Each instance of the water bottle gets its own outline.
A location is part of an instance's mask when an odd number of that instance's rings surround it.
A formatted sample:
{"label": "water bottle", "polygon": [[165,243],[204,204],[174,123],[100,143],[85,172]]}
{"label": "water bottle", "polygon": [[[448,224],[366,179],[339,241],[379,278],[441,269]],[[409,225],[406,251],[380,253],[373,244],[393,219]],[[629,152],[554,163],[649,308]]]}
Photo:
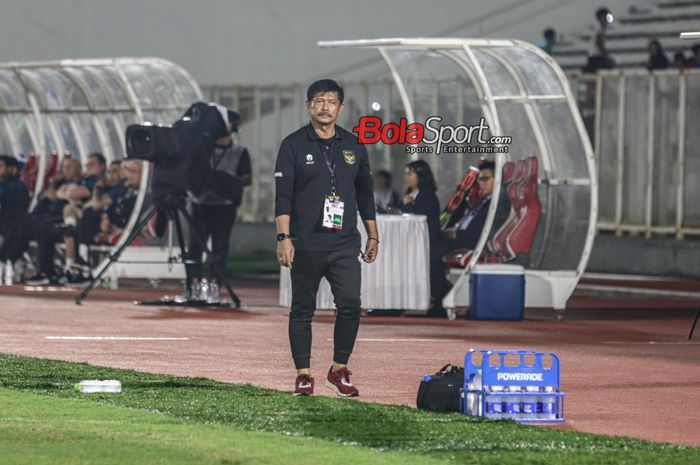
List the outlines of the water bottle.
{"label": "water bottle", "polygon": [[482,381],[482,371],[480,368],[475,375],[470,379],[467,385],[468,392],[467,395],[467,414],[474,416],[482,416],[483,412],[481,399]]}
{"label": "water bottle", "polygon": [[[540,409],[538,409],[538,396],[534,395],[524,395],[523,400],[521,412],[524,418],[538,418],[538,413]],[[539,392],[539,388],[536,386],[527,386],[523,388],[526,393],[530,393]]]}
{"label": "water bottle", "polygon": [[209,292],[207,298],[207,302],[213,304],[219,303],[220,299],[219,298],[219,286],[216,280],[212,280],[209,286]]}
{"label": "water bottle", "polygon": [[4,266],[4,283],[6,286],[10,286],[13,284],[14,276],[14,270],[13,263],[9,260],[7,260]]}
{"label": "water bottle", "polygon": [[[494,419],[499,419],[503,418],[504,411],[503,404],[503,396],[498,395],[494,396],[490,396],[487,392],[486,397],[486,417]],[[491,392],[495,393],[504,392],[504,387],[502,386],[491,386],[488,390]]]}
{"label": "water bottle", "polygon": [[[552,395],[553,396],[541,396],[541,409],[540,413],[538,417],[545,420],[555,420],[557,417],[557,397]],[[550,393],[557,392],[555,388],[551,386],[547,386],[541,390],[546,393]]]}
{"label": "water bottle", "polygon": [[505,413],[504,417],[512,419],[521,419],[521,398],[519,394],[521,388],[517,386],[508,386],[506,391],[514,393],[513,395],[505,396],[504,400],[505,406]]}
{"label": "water bottle", "polygon": [[201,289],[201,287],[199,279],[195,278],[192,281],[190,289],[190,293],[188,297],[189,300],[198,300],[200,295]]}
{"label": "water bottle", "polygon": [[210,288],[208,281],[206,278],[202,278],[201,282],[200,283],[200,291],[198,295],[197,300],[204,301],[204,302],[208,301],[209,294]]}
{"label": "water bottle", "polygon": [[74,385],[76,391],[84,393],[121,393],[122,387],[120,381],[116,380],[84,380],[79,383]]}
{"label": "water bottle", "polygon": [[118,282],[119,280],[118,272],[117,267],[112,266],[110,269],[109,274],[109,289],[115,290],[119,288]]}

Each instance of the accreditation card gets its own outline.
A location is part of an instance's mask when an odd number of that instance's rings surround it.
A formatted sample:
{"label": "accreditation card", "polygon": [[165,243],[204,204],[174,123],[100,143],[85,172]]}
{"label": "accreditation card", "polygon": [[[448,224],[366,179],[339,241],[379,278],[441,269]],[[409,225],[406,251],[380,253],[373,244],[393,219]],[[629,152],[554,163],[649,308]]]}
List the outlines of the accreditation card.
{"label": "accreditation card", "polygon": [[323,213],[323,219],[322,226],[326,228],[333,229],[342,230],[344,206],[344,202],[337,196],[328,195],[325,199]]}

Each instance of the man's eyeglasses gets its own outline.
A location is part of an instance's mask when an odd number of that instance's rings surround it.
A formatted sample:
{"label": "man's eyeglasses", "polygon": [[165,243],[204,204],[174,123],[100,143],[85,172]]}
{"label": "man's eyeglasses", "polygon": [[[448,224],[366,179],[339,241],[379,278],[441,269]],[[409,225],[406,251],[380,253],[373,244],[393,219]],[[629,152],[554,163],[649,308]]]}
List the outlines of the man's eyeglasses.
{"label": "man's eyeglasses", "polygon": [[488,180],[493,178],[493,176],[480,176],[478,179],[479,182],[487,182]]}
{"label": "man's eyeglasses", "polygon": [[339,105],[339,101],[331,99],[328,100],[320,98],[316,98],[311,101],[312,106],[315,107],[320,107],[324,105],[324,103],[330,108],[335,108]]}

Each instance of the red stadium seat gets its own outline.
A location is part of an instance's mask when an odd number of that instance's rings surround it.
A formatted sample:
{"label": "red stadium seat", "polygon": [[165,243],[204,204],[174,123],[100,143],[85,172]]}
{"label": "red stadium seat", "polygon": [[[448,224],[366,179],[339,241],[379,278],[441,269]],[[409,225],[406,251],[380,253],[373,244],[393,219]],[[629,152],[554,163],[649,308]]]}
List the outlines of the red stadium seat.
{"label": "red stadium seat", "polygon": [[507,194],[511,205],[511,210],[508,218],[487,245],[490,250],[497,251],[503,255],[501,256],[507,257],[506,252],[508,248],[507,242],[510,235],[518,226],[525,203],[524,194],[524,185],[526,182],[527,160],[523,159],[517,162],[512,182],[506,189]]}
{"label": "red stadium seat", "polygon": [[58,167],[58,153],[54,151],[55,152],[51,152],[50,158],[44,176],[42,189],[46,189],[49,185],[54,176],[56,175]]}
{"label": "red stadium seat", "polygon": [[527,168],[523,192],[524,198],[524,204],[520,213],[520,219],[515,228],[511,231],[507,240],[506,245],[511,257],[514,258],[521,254],[529,254],[537,229],[541,216],[541,207],[538,192],[539,188],[538,183],[538,161],[536,157],[529,157]]}
{"label": "red stadium seat", "polygon": [[503,171],[503,176],[502,183],[505,184],[509,182],[511,182],[515,168],[515,166],[514,162],[507,162],[504,164]]}
{"label": "red stadium seat", "polygon": [[21,176],[21,180],[24,184],[30,196],[33,196],[34,190],[36,185],[38,174],[38,160],[35,154],[31,153],[28,156],[23,170]]}

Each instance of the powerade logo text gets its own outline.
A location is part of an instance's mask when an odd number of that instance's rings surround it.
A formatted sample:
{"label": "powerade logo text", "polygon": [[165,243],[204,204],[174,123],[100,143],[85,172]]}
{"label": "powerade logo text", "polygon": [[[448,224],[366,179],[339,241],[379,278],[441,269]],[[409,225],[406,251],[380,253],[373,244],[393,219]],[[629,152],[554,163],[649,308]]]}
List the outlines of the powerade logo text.
{"label": "powerade logo text", "polygon": [[[498,136],[486,137],[485,133],[489,128],[482,116],[478,124],[453,126],[442,123],[442,119],[439,115],[430,117],[423,123],[408,123],[407,118],[401,118],[398,123],[388,123],[384,124],[381,118],[374,116],[364,116],[359,119],[359,123],[352,131],[357,134],[358,142],[362,144],[374,144],[381,142],[388,145],[395,144],[407,144],[406,149],[407,153],[472,153],[508,153],[508,146],[512,141],[512,137],[506,136]],[[436,144],[435,149],[430,146],[416,146],[421,143],[426,144]],[[477,143],[481,145],[462,145]]]}
{"label": "powerade logo text", "polygon": [[497,375],[497,380],[510,381],[543,381],[543,373],[503,373],[499,372]]}

